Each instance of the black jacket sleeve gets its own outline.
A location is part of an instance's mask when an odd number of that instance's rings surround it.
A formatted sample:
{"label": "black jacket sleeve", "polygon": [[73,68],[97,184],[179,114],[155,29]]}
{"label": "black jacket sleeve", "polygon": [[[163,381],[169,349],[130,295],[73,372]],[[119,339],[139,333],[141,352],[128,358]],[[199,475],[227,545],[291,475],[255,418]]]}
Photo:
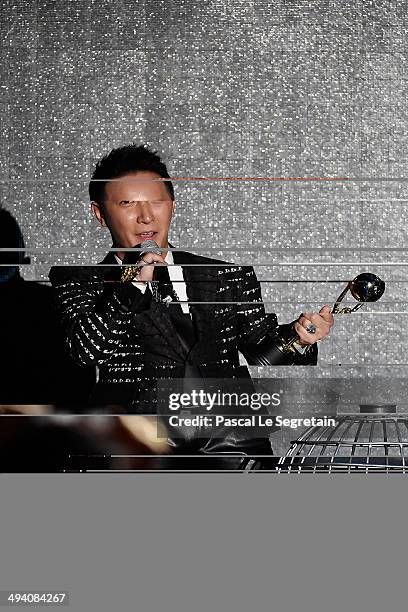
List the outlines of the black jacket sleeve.
{"label": "black jacket sleeve", "polygon": [[52,267],[49,276],[54,290],[56,305],[60,315],[64,331],[65,339],[71,357],[78,363],[86,366],[103,364],[111,355],[119,350],[124,334],[128,333],[129,327],[133,317],[150,306],[151,294],[147,288],[144,294],[130,283],[104,282],[103,270],[93,267]]}

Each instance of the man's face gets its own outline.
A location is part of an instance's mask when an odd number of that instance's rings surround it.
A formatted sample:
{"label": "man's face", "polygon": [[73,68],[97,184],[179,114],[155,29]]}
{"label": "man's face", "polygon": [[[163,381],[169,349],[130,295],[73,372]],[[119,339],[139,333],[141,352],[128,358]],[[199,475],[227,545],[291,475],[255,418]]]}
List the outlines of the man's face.
{"label": "man's face", "polygon": [[154,240],[161,248],[168,248],[168,233],[173,212],[174,205],[164,181],[152,181],[161,178],[158,174],[148,171],[135,172],[108,182],[105,187],[105,199],[102,207],[93,201],[92,206],[93,212],[101,224],[108,227],[115,245],[119,247],[131,248],[147,239]]}

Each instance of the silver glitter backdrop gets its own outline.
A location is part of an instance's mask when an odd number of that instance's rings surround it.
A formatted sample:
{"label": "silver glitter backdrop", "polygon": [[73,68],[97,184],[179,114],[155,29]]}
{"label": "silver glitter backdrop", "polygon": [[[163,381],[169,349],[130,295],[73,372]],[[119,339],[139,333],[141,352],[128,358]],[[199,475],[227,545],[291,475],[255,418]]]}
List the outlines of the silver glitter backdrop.
{"label": "silver glitter backdrop", "polygon": [[[379,273],[388,282],[384,300],[354,317],[339,319],[331,338],[322,343],[319,366],[312,370],[279,368],[279,376],[405,377],[407,359],[406,350],[407,251],[407,242],[408,220],[406,173],[408,150],[408,37],[407,2],[398,0],[287,0],[266,2],[258,0],[179,1],[165,0],[86,0],[27,2],[23,0],[3,0],[0,24],[2,49],[1,106],[1,199],[21,223],[28,247],[45,251],[32,256],[32,266],[24,270],[26,279],[45,279],[52,263],[96,263],[110,245],[109,237],[90,215],[86,184],[95,161],[113,147],[133,141],[146,142],[161,151],[174,177],[350,177],[350,181],[177,181],[178,210],[171,237],[175,245],[240,263],[256,262],[268,310],[277,312],[282,323],[293,319],[302,311],[332,302],[348,279],[365,270]],[[208,247],[218,242],[230,249],[216,252]],[[261,367],[253,373],[266,375]]]}

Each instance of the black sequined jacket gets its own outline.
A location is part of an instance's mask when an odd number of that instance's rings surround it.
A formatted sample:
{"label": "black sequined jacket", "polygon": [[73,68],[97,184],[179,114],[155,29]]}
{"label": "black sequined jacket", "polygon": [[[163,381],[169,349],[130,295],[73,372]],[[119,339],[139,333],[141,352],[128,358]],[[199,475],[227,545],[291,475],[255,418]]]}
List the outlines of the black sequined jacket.
{"label": "black sequined jacket", "polygon": [[[166,305],[155,301],[148,289],[144,294],[130,283],[119,283],[121,270],[111,251],[99,265],[78,267],[53,267],[50,272],[50,279],[55,290],[56,304],[61,316],[70,355],[79,364],[98,367],[99,375],[97,384],[91,398],[92,404],[124,406],[131,412],[155,413],[155,386],[157,378],[182,378],[184,374],[186,355],[175,330]],[[273,337],[283,326],[278,326],[276,314],[266,314],[262,301],[260,285],[252,267],[239,266],[181,251],[173,251],[174,263],[182,266],[189,304],[197,339],[187,358],[204,378],[220,378],[249,377],[248,368],[239,364],[239,350],[245,357],[254,352],[249,349],[265,336]],[[317,351],[315,346],[299,359],[299,365],[312,365],[316,363]]]}

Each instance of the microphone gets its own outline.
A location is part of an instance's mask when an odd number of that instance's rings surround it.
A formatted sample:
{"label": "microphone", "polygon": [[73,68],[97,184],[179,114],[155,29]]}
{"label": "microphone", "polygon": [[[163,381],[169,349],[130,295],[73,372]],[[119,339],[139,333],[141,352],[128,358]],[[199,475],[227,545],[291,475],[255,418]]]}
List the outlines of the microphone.
{"label": "microphone", "polygon": [[[139,254],[138,261],[143,258],[143,255],[147,253],[152,253],[161,255],[162,250],[157,244],[154,240],[148,239],[139,244],[141,249],[142,249]],[[167,278],[166,271],[163,270],[164,266],[154,266],[153,280],[158,281],[165,281]]]}
{"label": "microphone", "polygon": [[[153,289],[153,291],[156,295],[159,301],[163,302],[168,306],[170,302],[177,301],[177,298],[170,280],[169,273],[166,264],[160,265],[154,267],[153,277],[153,281],[157,281],[157,285]],[[143,249],[142,255],[147,252],[161,254],[162,251],[155,241],[150,239],[144,241],[141,246]]]}
{"label": "microphone", "polygon": [[162,251],[162,250],[157,244],[154,240],[148,239],[142,242],[139,246],[142,250],[140,253],[139,260],[143,254],[150,252],[153,253],[161,255]]}
{"label": "microphone", "polygon": [[126,252],[123,261],[124,264],[133,265],[137,265],[142,258],[144,254],[151,252],[160,255],[162,250],[157,244],[154,240],[148,239],[132,248],[138,248],[142,250],[138,251],[130,251]]}

